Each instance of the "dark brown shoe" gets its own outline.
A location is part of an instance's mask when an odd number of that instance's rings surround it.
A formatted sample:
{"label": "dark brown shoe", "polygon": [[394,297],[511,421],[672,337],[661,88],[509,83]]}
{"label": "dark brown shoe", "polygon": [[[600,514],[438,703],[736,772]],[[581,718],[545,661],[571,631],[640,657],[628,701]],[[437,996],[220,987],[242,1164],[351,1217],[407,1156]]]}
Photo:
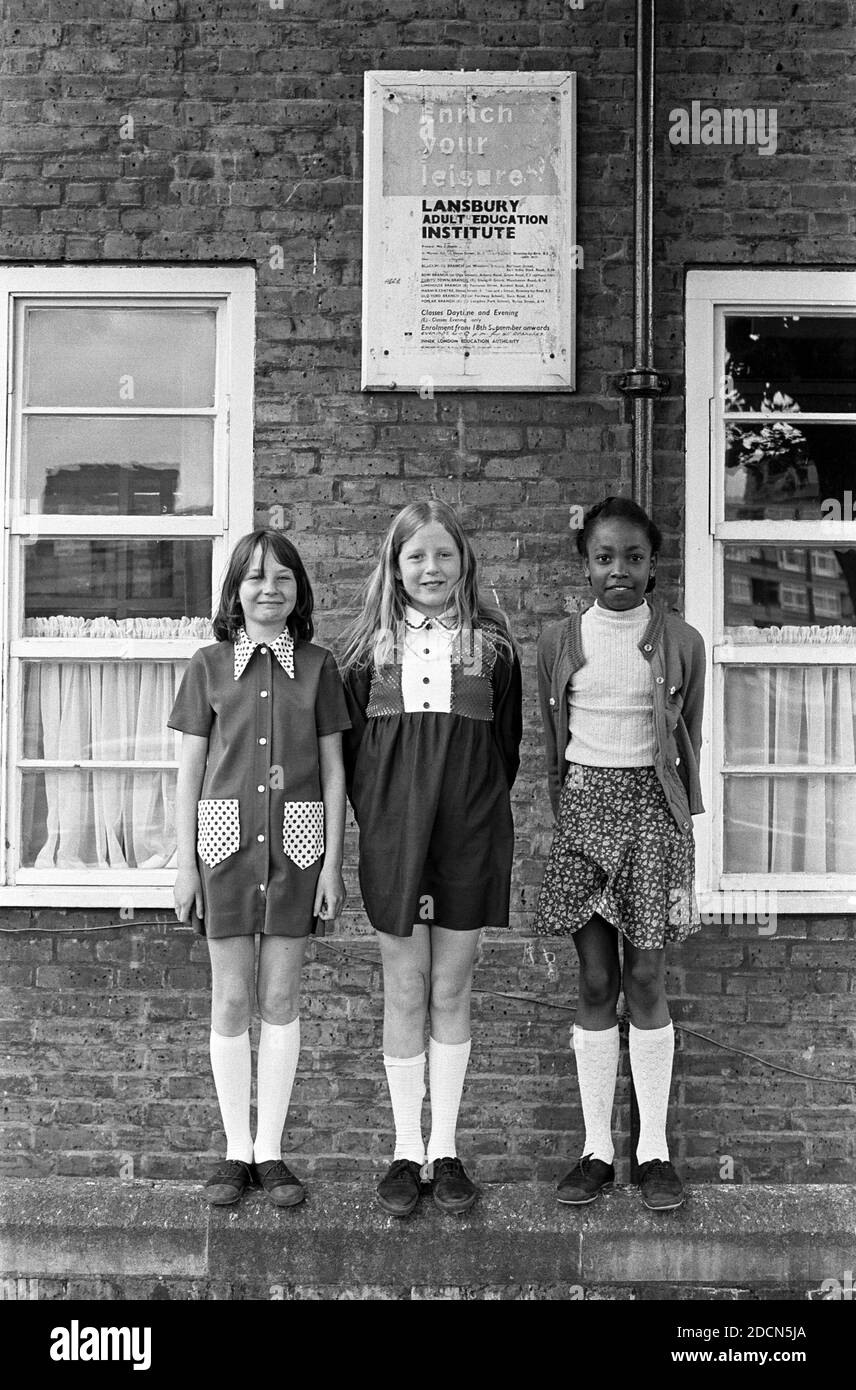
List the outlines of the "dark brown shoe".
{"label": "dark brown shoe", "polygon": [[209,1205],[220,1206],[231,1205],[239,1201],[245,1190],[254,1185],[252,1166],[242,1161],[225,1159],[219,1164],[204,1185],[204,1194]]}
{"label": "dark brown shoe", "polygon": [[639,1165],[638,1172],[639,1187],[644,1205],[651,1210],[673,1210],[679,1208],[686,1201],[682,1183],[670,1161],[655,1159]]}
{"label": "dark brown shoe", "polygon": [[559,1202],[563,1204],[580,1205],[587,1204],[597,1199],[601,1192],[613,1187],[616,1169],[611,1165],[585,1154],[558,1184],[557,1193]]}
{"label": "dark brown shoe", "polygon": [[470,1209],[476,1201],[478,1189],[467,1174],[460,1159],[456,1157],[444,1157],[434,1161],[432,1191],[435,1204],[444,1213],[462,1213]]}
{"label": "dark brown shoe", "polygon": [[296,1205],[303,1201],[306,1194],[303,1186],[282,1159],[255,1163],[255,1170],[262,1187],[277,1207],[286,1207]]}
{"label": "dark brown shoe", "polygon": [[407,1217],[416,1209],[421,1193],[421,1166],[415,1161],[400,1159],[393,1161],[386,1174],[377,1187],[377,1199],[382,1208],[389,1214],[396,1217]]}

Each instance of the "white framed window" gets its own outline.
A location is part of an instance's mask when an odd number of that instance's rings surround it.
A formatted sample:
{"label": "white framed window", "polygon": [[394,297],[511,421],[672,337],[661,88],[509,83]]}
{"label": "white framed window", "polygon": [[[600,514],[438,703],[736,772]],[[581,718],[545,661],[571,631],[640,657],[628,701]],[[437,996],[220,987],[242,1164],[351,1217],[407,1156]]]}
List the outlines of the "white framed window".
{"label": "white framed window", "polygon": [[814,610],[816,615],[834,621],[839,621],[842,615],[842,603],[841,596],[834,591],[816,588],[813,595]]}
{"label": "white framed window", "polygon": [[811,569],[813,574],[822,575],[838,578],[840,574],[840,569],[835,557],[821,552],[811,552]]}
{"label": "white framed window", "polygon": [[856,910],[856,528],[851,501],[856,493],[856,272],[833,270],[701,270],[688,272],[686,308],[687,457],[686,462],[686,619],[703,634],[709,658],[701,774],[707,814],[696,819],[697,881],[701,905],[711,911],[726,909],[732,894],[774,893],[777,912],[848,911]]}
{"label": "white framed window", "polygon": [[806,552],[799,549],[791,549],[783,548],[779,553],[779,568],[785,571],[790,571],[798,573],[803,573],[805,568],[806,558]]}
{"label": "white framed window", "polygon": [[5,267],[0,268],[0,374],[5,381],[3,577],[6,602],[2,615],[2,833],[6,849],[0,873],[0,904],[72,906],[168,906],[175,872],[174,804],[179,737],[165,723],[187,659],[211,639],[211,610],[233,541],[253,527],[252,444],[254,273],[252,267]]}
{"label": "white framed window", "polygon": [[783,611],[795,611],[801,614],[809,612],[808,596],[806,589],[794,585],[782,584],[780,590],[780,600]]}
{"label": "white framed window", "polygon": [[752,593],[751,584],[747,576],[737,573],[729,575],[729,593],[731,598],[735,603],[746,604],[752,604]]}

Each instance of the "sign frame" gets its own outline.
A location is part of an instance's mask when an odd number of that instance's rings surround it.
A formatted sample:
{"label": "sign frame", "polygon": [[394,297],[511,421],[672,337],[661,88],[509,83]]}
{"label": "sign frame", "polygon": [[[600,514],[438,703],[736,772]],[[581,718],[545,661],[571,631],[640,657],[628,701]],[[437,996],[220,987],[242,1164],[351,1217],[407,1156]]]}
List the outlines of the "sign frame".
{"label": "sign frame", "polygon": [[[364,74],[362,390],[370,391],[418,391],[424,398],[438,391],[570,392],[575,390],[576,269],[583,264],[576,239],[576,73],[567,70],[537,72],[372,70]],[[558,104],[557,137],[551,149],[520,159],[532,142],[538,98]],[[521,132],[507,136],[517,168],[502,153],[502,140],[517,110]],[[487,216],[469,206],[486,200],[503,215]],[[475,220],[511,223],[514,229],[487,230]],[[449,225],[437,233],[426,223],[445,220]],[[550,192],[532,195],[539,180]],[[395,183],[407,193],[386,191]],[[481,238],[515,238],[504,243]],[[446,172],[436,166],[446,157]]]}

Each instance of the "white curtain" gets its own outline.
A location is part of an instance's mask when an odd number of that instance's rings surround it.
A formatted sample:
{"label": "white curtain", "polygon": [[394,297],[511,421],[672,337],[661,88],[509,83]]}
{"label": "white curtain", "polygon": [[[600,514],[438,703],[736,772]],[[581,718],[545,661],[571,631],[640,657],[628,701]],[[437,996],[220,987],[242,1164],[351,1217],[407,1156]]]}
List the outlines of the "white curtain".
{"label": "white curtain", "polygon": [[[166,725],[186,661],[46,661],[25,663],[24,672],[24,757],[87,763],[91,760],[174,760],[176,735]],[[149,771],[82,768],[25,771],[22,807],[22,862],[40,868],[158,868],[175,866],[175,772],[167,768]]]}
{"label": "white curtain", "polygon": [[[725,804],[725,871],[769,873],[851,873],[856,862],[856,776],[817,771],[832,764],[856,765],[856,667],[806,666],[731,668],[726,673],[725,724],[726,753]],[[747,764],[805,766],[806,773],[728,776],[728,765]]]}

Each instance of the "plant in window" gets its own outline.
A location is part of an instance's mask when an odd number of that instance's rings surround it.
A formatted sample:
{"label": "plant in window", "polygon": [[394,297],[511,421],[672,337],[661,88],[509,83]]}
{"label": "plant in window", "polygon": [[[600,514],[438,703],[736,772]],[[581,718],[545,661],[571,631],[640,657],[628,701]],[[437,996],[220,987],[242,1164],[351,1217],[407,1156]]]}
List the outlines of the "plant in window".
{"label": "plant in window", "polygon": [[[751,503],[753,498],[763,498],[766,506],[777,497],[793,497],[804,492],[811,483],[805,433],[785,419],[774,418],[781,413],[798,413],[801,407],[791,396],[778,390],[771,393],[770,383],[766,383],[760,410],[762,415],[775,417],[756,428],[734,423],[726,423],[726,495],[732,499]],[[729,361],[731,368],[725,379],[725,409],[727,413],[747,411],[747,404],[734,381],[744,370],[743,363]]]}

